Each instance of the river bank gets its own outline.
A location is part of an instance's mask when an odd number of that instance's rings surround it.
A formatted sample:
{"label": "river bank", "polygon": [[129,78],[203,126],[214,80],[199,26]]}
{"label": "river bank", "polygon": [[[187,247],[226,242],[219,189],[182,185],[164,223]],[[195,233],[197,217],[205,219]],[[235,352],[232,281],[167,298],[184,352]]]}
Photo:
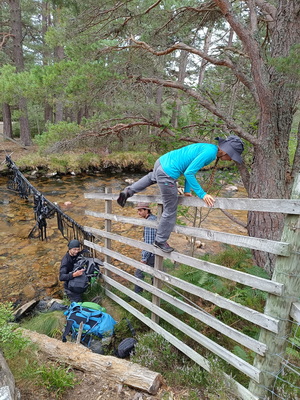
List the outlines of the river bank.
{"label": "river bank", "polygon": [[75,151],[67,151],[57,154],[48,154],[40,151],[37,146],[23,147],[19,140],[5,140],[0,134],[0,175],[6,176],[9,172],[6,166],[5,160],[6,156],[10,156],[12,160],[22,172],[34,177],[48,177],[68,175],[93,174],[102,173],[116,174],[125,173],[145,173],[150,171],[159,155],[155,153],[133,151],[123,152],[106,153],[102,150],[97,148],[84,150],[79,148]]}

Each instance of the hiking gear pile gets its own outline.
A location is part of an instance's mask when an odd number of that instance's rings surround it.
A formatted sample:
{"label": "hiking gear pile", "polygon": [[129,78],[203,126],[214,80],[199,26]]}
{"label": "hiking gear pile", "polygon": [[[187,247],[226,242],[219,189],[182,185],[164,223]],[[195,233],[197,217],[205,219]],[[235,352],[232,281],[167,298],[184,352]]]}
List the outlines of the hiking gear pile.
{"label": "hiking gear pile", "polygon": [[64,313],[66,316],[67,321],[65,329],[62,336],[62,341],[67,342],[67,337],[70,333],[73,339],[77,338],[79,327],[81,322],[83,323],[83,327],[81,339],[81,343],[88,347],[90,346],[93,337],[102,339],[113,335],[116,322],[106,311],[106,309],[95,303],[80,303],[72,302],[68,309]]}

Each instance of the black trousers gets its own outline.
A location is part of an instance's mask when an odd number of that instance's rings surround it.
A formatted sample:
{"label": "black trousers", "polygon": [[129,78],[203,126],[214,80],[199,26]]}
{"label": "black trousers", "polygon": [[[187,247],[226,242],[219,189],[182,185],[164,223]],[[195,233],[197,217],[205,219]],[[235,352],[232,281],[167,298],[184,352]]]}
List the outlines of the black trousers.
{"label": "black trousers", "polygon": [[[155,255],[153,253],[148,259],[146,263],[146,265],[148,265],[153,268],[154,268],[155,259]],[[139,269],[136,269],[134,275],[136,277],[142,280],[144,280],[144,278],[145,276],[143,271]],[[143,292],[143,288],[137,285],[135,285],[134,290],[134,292],[139,293]]]}

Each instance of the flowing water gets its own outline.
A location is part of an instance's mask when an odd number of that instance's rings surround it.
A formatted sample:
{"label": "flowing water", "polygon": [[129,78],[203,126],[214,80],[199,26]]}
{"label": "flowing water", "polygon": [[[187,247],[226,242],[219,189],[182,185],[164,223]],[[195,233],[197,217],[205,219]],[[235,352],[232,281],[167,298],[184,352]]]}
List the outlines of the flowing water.
{"label": "flowing water", "polygon": [[[7,178],[0,177],[0,301],[24,302],[36,297],[55,296],[62,297],[62,284],[58,280],[60,262],[67,249],[67,242],[57,228],[56,218],[47,219],[47,240],[29,239],[28,235],[35,224],[32,194],[28,200],[21,199],[18,194],[7,189]],[[125,181],[126,178],[137,179],[137,175],[128,177],[128,175],[110,176],[101,174],[94,176],[68,176],[60,178],[37,179],[32,176],[28,178],[31,184],[50,201],[59,205],[62,210],[79,224],[103,229],[103,222],[99,219],[85,215],[85,210],[104,212],[104,202],[84,198],[84,193],[99,192],[104,192],[106,187],[110,187],[113,193],[117,193],[127,185]],[[232,223],[219,211],[215,210],[205,221],[204,228],[220,230],[226,226],[226,232],[245,234],[245,230]],[[113,223],[113,231],[140,240],[142,236],[142,228],[118,223]],[[172,234],[170,244],[180,251],[188,253],[188,244],[185,236]],[[113,213],[130,216],[137,217],[136,209],[130,204],[122,210],[114,201],[113,208]],[[129,250],[119,243],[113,243],[114,249],[136,259],[140,260],[140,251],[132,249]],[[146,194],[158,194],[158,189],[155,185],[147,190]],[[244,193],[238,192],[238,197],[244,197]],[[246,215],[238,215],[234,215],[243,219]],[[114,265],[120,265],[116,261]]]}

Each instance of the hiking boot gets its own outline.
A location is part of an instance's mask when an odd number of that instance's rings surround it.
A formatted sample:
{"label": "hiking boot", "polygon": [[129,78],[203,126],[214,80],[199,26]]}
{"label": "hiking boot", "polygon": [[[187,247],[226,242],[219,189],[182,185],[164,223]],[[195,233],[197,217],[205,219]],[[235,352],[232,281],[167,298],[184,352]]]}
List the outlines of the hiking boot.
{"label": "hiking boot", "polygon": [[122,207],[124,207],[128,198],[131,197],[127,188],[125,188],[122,192],[121,191],[117,200],[117,203]]}
{"label": "hiking boot", "polygon": [[156,242],[158,241],[154,241],[153,246],[158,248],[162,250],[164,252],[169,253],[175,250],[173,249],[175,248],[170,247],[168,243],[166,242],[162,243]]}

